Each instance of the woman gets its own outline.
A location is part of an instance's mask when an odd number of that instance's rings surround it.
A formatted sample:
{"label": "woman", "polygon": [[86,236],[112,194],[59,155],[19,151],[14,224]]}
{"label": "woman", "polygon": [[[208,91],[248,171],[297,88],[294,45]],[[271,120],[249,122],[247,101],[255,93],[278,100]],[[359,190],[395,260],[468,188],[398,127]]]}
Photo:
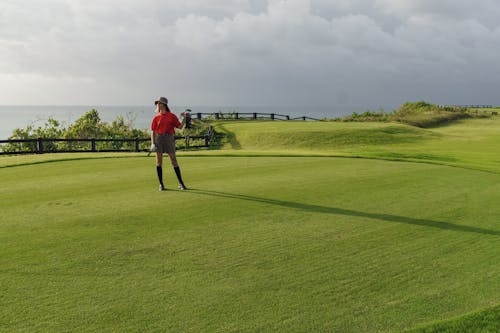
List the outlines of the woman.
{"label": "woman", "polygon": [[175,128],[180,129],[185,123],[185,119],[184,117],[181,124],[176,115],[171,112],[168,106],[168,101],[166,97],[161,97],[155,101],[157,115],[156,114],[152,121],[151,128],[151,151],[156,151],[156,164],[158,179],[160,184],[159,189],[161,191],[165,190],[162,175],[162,168],[163,154],[166,153],[168,154],[178,180],[180,190],[186,190],[187,188],[184,184],[176,157],[175,146]]}

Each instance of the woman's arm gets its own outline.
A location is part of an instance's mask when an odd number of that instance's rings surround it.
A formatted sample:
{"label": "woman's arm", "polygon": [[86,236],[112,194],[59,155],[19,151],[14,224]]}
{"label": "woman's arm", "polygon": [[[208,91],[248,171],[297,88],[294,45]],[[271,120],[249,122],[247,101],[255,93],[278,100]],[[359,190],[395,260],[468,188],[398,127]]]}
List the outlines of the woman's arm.
{"label": "woman's arm", "polygon": [[176,126],[176,128],[181,129],[185,126],[186,119],[185,114],[184,112],[181,113],[182,119],[182,120],[180,124],[178,125],[180,126]]}

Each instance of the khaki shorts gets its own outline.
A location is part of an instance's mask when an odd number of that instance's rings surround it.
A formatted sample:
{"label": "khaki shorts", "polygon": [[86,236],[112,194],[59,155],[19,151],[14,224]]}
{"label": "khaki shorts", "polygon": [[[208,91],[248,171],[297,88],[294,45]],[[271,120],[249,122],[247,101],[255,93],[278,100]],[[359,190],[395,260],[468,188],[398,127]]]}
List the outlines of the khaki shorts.
{"label": "khaki shorts", "polygon": [[167,134],[163,135],[155,133],[154,138],[154,142],[156,146],[157,152],[162,153],[175,153],[175,141],[174,134]]}

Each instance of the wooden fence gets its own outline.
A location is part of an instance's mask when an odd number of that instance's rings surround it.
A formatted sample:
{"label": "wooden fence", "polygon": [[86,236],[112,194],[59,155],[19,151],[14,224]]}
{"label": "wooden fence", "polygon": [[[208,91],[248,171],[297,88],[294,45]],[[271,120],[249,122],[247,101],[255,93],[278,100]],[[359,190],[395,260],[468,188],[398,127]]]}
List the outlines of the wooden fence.
{"label": "wooden fence", "polygon": [[[0,155],[32,154],[55,153],[82,152],[132,152],[149,151],[149,146],[150,138],[94,139],[72,139],[50,138],[37,138],[35,139],[22,139],[0,140]],[[214,120],[284,120],[289,121],[298,120],[307,121],[305,120],[319,121],[320,119],[304,116],[291,118],[289,115],[285,115],[273,113],[258,113],[230,112],[228,113],[218,112],[216,113],[194,113],[196,119],[201,120],[213,119]],[[214,137],[214,131],[212,126],[204,136],[176,136],[176,143],[183,142],[179,149],[208,148]],[[1,146],[8,144],[8,150]]]}
{"label": "wooden fence", "polygon": [[317,121],[320,120],[315,118],[304,116],[291,118],[289,115],[285,115],[273,113],[260,113],[252,112],[254,113],[236,112],[230,112],[222,113],[224,112],[209,113],[205,113],[200,112],[192,114],[196,119],[201,120],[207,119],[222,120],[285,120],[304,120],[302,121],[310,120]]}
{"label": "wooden fence", "polygon": [[441,107],[450,107],[467,108],[493,108],[493,105],[438,105]]}
{"label": "wooden fence", "polygon": [[[54,153],[91,152],[134,152],[149,151],[150,142],[150,138],[133,138],[111,139],[71,139],[49,138],[38,138],[36,139],[24,139],[0,140],[0,155],[35,154]],[[176,144],[179,149],[208,148],[214,136],[214,131],[211,126],[206,134],[197,136],[175,136]],[[2,144],[11,144],[8,150],[3,149]]]}

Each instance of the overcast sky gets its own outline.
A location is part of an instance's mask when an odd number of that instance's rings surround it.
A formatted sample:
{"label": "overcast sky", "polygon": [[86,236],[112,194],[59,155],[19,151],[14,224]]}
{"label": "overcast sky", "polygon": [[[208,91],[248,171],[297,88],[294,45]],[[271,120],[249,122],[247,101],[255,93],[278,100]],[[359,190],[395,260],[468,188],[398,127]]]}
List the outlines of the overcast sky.
{"label": "overcast sky", "polygon": [[0,104],[39,105],[146,105],[159,95],[166,95],[173,105],[296,106],[324,106],[357,105],[367,108],[397,106],[403,101],[424,100],[441,104],[500,104],[500,0],[189,0],[0,0]]}

